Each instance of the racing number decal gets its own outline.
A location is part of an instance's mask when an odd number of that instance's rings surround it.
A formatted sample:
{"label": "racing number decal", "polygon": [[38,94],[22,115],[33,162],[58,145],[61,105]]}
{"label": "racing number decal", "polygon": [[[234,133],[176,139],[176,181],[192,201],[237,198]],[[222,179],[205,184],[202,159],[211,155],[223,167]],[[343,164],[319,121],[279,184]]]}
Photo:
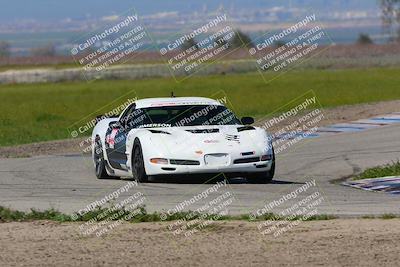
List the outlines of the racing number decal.
{"label": "racing number decal", "polygon": [[118,133],[118,129],[112,129],[111,133],[106,137],[106,141],[109,146],[109,148],[114,149],[115,142],[115,138]]}

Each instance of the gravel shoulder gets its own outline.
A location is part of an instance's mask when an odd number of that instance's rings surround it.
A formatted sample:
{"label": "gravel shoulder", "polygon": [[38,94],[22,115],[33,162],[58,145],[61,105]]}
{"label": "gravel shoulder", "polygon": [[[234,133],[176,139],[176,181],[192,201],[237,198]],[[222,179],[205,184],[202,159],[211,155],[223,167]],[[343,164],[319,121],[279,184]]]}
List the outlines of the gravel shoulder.
{"label": "gravel shoulder", "polygon": [[[21,158],[44,155],[54,155],[77,154],[81,154],[82,150],[81,147],[87,147],[87,137],[85,138],[81,138],[62,140],[43,142],[5,147],[0,147],[0,158]],[[400,100],[395,100],[393,101],[388,101],[373,103],[353,105],[349,105],[324,109],[324,117],[319,126],[324,126],[336,123],[347,122],[365,118],[369,118],[375,116],[393,112],[399,112]],[[291,120],[287,120],[284,125],[279,125],[282,127],[298,118],[294,116]],[[262,124],[264,122],[258,122],[258,124]],[[79,144],[85,144],[82,146]]]}
{"label": "gravel shoulder", "polygon": [[103,237],[82,237],[78,232],[79,223],[60,223],[45,221],[0,223],[0,239],[0,266],[109,266],[189,266],[286,266],[290,265],[303,266],[315,266],[319,265],[332,266],[398,266],[400,251],[398,244],[400,237],[400,219],[383,220],[379,219],[336,219],[338,220],[302,222],[294,228],[278,237],[262,236],[257,229],[258,223],[238,221],[218,222],[189,238],[177,237],[167,230],[167,223],[144,223],[134,224],[124,223]]}

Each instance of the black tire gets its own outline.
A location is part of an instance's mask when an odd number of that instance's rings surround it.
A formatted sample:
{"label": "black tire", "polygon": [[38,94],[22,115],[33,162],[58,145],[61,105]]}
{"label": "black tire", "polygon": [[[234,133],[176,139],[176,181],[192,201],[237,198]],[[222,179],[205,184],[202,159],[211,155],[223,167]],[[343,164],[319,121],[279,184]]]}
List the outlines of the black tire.
{"label": "black tire", "polygon": [[273,178],[275,174],[275,154],[273,149],[272,163],[271,168],[270,170],[266,172],[262,172],[255,174],[249,174],[246,178],[249,182],[256,183],[268,183],[272,182]]}
{"label": "black tire", "polygon": [[137,138],[134,143],[132,155],[132,167],[133,177],[139,182],[143,183],[148,182],[148,177],[146,173],[144,163],[142,149],[140,142]]}
{"label": "black tire", "polygon": [[109,176],[106,170],[106,160],[105,162],[103,151],[101,142],[100,137],[97,136],[95,142],[94,158],[93,158],[95,165],[95,173],[97,178],[100,179],[104,179],[111,178],[111,176]]}

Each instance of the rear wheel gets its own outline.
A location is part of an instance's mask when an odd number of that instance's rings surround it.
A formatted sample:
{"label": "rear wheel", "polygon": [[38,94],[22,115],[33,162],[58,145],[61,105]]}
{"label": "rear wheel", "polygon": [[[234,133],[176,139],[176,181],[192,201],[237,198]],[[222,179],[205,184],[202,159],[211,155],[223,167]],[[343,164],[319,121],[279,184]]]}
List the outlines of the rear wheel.
{"label": "rear wheel", "polygon": [[103,151],[101,142],[100,137],[97,136],[95,142],[94,154],[95,172],[96,176],[98,179],[102,179],[111,178],[111,176],[109,176],[106,170],[106,160],[105,162]]}
{"label": "rear wheel", "polygon": [[146,173],[144,163],[142,149],[140,142],[137,138],[134,144],[133,150],[132,169],[134,178],[139,182],[148,182],[148,177]]}

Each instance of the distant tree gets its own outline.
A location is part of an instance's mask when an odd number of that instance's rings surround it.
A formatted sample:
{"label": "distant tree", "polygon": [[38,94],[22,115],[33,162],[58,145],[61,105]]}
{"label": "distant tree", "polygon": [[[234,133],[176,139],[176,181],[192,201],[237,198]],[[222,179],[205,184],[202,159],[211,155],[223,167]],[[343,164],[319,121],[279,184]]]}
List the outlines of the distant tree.
{"label": "distant tree", "polygon": [[55,56],[56,54],[56,52],[54,44],[50,43],[46,45],[41,47],[32,48],[31,51],[31,55],[34,56]]}
{"label": "distant tree", "polygon": [[254,47],[254,46],[250,37],[244,33],[239,30],[237,30],[231,42],[231,47],[233,48],[244,47],[242,46],[249,47]]}
{"label": "distant tree", "polygon": [[6,41],[0,41],[0,57],[9,57],[10,55],[10,44]]}
{"label": "distant tree", "polygon": [[196,50],[197,49],[199,48],[197,42],[196,43],[195,39],[191,38],[186,40],[185,41],[181,46],[181,50],[186,51],[188,49],[193,47],[194,45]]}
{"label": "distant tree", "polygon": [[400,40],[400,0],[378,0],[380,4],[381,10],[382,11],[381,18],[384,31],[391,36],[390,41],[395,40],[393,39]]}
{"label": "distant tree", "polygon": [[362,45],[366,45],[373,44],[373,42],[369,35],[367,34],[361,33],[358,38],[357,43]]}

